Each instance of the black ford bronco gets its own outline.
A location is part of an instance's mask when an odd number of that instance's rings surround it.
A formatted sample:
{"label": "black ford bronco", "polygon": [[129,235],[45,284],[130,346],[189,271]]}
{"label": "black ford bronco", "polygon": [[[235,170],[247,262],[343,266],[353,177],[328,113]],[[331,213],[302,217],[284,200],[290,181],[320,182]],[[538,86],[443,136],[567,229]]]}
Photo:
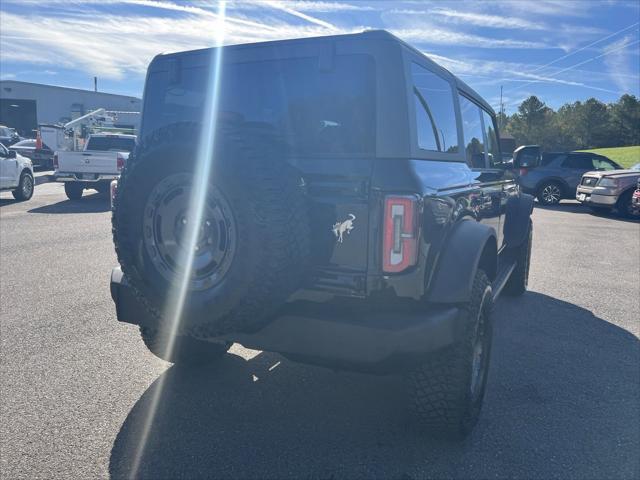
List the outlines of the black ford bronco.
{"label": "black ford bronco", "polygon": [[485,390],[492,343],[491,306],[501,292],[517,296],[526,290],[532,238],[532,197],[521,193],[507,164],[503,164],[494,110],[468,86],[419,52],[385,31],[370,31],[357,34],[240,45],[157,56],[148,67],[140,139],[121,177],[114,202],[113,235],[120,266],[112,272],[111,289],[119,321],[139,325],[143,341],[154,354],[172,363],[199,364],[221,358],[234,341],[250,348],[275,352],[293,360],[339,369],[406,374],[417,419],[430,430],[462,438],[477,422]]}

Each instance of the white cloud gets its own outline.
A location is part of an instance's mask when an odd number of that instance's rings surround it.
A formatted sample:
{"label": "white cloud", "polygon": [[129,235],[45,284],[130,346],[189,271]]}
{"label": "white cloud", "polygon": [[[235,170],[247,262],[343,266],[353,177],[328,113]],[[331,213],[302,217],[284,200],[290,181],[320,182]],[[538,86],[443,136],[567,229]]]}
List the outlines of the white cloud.
{"label": "white cloud", "polygon": [[391,29],[392,33],[407,41],[411,41],[421,44],[457,45],[484,48],[514,48],[518,49],[539,48],[553,48],[541,42],[521,40],[505,39],[498,39],[472,34],[463,33],[456,30],[452,30],[431,26],[426,26],[422,28]]}
{"label": "white cloud", "polygon": [[294,8],[299,11],[304,12],[327,13],[335,12],[358,11],[373,11],[377,9],[372,5],[375,3],[367,4],[360,0],[356,0],[356,3],[325,2],[325,1],[299,1],[280,1],[278,2],[290,8]]}
{"label": "white cloud", "polygon": [[625,48],[624,46],[631,43],[636,37],[632,35],[627,35],[605,47],[604,52],[607,53],[604,57],[604,63],[607,67],[611,79],[618,88],[625,92],[631,92],[635,84],[637,88],[637,76],[634,81],[632,73],[637,72],[640,68],[638,57],[630,54],[632,48]]}
{"label": "white cloud", "polygon": [[494,28],[507,29],[538,30],[544,30],[547,28],[544,24],[533,22],[520,18],[509,16],[503,16],[480,13],[469,11],[461,11],[444,8],[437,8],[425,13],[439,16],[453,23],[460,24],[469,24],[477,26]]}
{"label": "white cloud", "polygon": [[322,26],[331,30],[338,30],[338,28],[330,23],[304,13],[287,6],[287,4],[275,1],[264,0],[263,4],[282,11],[289,14],[307,21],[316,25]]}
{"label": "white cloud", "polygon": [[[96,15],[89,12],[83,15],[50,17],[33,15],[25,16],[4,11],[0,17],[0,52],[2,61],[17,61],[38,64],[59,65],[69,68],[78,68],[90,74],[116,79],[123,79],[128,72],[139,74],[143,73],[151,59],[158,53],[208,47],[215,45],[214,19],[207,15],[189,15],[177,18],[103,15]],[[317,25],[293,25],[273,20],[268,25],[260,22],[247,22],[236,19],[227,23],[225,43],[230,44],[313,36],[320,36],[336,32]]]}

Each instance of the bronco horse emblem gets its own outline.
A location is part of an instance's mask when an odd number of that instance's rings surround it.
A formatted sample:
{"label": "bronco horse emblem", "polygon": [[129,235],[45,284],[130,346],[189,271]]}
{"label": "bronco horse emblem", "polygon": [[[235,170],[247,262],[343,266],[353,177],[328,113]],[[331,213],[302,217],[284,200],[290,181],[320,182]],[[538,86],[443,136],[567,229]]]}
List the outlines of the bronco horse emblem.
{"label": "bronco horse emblem", "polygon": [[350,218],[342,222],[337,222],[333,225],[332,230],[334,234],[338,239],[337,241],[340,243],[343,243],[343,234],[345,233],[349,234],[352,229],[354,228],[353,223],[356,217],[352,214],[347,215]]}

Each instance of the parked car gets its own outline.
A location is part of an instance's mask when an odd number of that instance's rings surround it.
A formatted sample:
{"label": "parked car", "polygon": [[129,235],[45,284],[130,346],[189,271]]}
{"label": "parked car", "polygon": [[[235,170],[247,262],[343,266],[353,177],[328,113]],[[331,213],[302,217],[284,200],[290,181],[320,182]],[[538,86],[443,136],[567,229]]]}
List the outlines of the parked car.
{"label": "parked car", "polygon": [[640,215],[640,179],[639,177],[636,188],[632,196],[632,207],[633,214],[637,216]]}
{"label": "parked car", "polygon": [[110,182],[119,176],[130,153],[134,148],[136,139],[135,135],[99,133],[89,136],[83,151],[78,152],[72,151],[58,151],[54,156],[55,179],[59,182],[64,182],[65,193],[70,200],[77,200],[81,198],[84,190],[90,188],[106,193],[110,191]]}
{"label": "parked car", "polygon": [[22,155],[31,159],[34,167],[47,168],[53,168],[53,160],[54,152],[44,143],[41,148],[37,148],[37,141],[34,139],[26,139],[18,142],[9,147],[11,151],[14,150]]}
{"label": "parked car", "polygon": [[0,125],[0,143],[8,147],[16,143],[22,139],[15,130],[15,129],[8,127]]}
{"label": "parked car", "polygon": [[[290,359],[340,369],[406,374],[417,420],[432,432],[464,437],[478,420],[486,386],[492,341],[491,306],[502,292],[517,296],[526,291],[531,249],[533,198],[519,191],[512,171],[502,164],[495,112],[472,88],[418,51],[387,32],[371,31],[365,33],[224,47],[157,56],[148,67],[140,142],[118,181],[112,222],[119,267],[112,272],[111,289],[119,321],[139,325],[143,341],[152,353],[168,361],[190,365],[219,360],[235,341],[251,348],[278,352]],[[216,59],[221,62],[217,95],[208,95]],[[206,112],[220,112],[214,122]]]}
{"label": "parked car", "polygon": [[589,206],[594,210],[600,212],[607,212],[615,208],[621,215],[631,218],[640,218],[640,211],[636,207],[635,194],[640,178],[640,163],[631,168],[624,170],[587,172],[582,178],[576,193],[576,199],[582,203]]}
{"label": "parked car", "polygon": [[21,155],[14,151],[8,149],[0,142],[0,190],[4,191],[11,190],[14,198],[21,201],[29,200],[33,194],[35,185],[32,164],[30,159]]}
{"label": "parked car", "polygon": [[556,205],[563,199],[571,199],[575,198],[577,186],[580,182],[582,175],[589,171],[609,171],[623,168],[619,165],[605,156],[584,152],[550,152],[541,154],[537,161],[528,161],[525,166],[514,164],[519,178],[519,183],[523,191],[536,196],[539,202],[544,205]]}

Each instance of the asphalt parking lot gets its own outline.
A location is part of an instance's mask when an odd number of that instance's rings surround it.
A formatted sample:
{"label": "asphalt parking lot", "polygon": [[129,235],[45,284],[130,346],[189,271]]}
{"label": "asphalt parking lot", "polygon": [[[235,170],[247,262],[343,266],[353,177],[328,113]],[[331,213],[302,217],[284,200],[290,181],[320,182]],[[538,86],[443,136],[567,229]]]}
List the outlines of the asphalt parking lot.
{"label": "asphalt parking lot", "polygon": [[[159,360],[146,350],[134,326],[117,323],[108,288],[109,272],[116,262],[111,239],[108,197],[87,193],[80,203],[66,200],[61,183],[39,185],[32,201],[17,204],[7,192],[0,195],[0,303],[1,307],[0,468],[1,478],[128,478],[135,464],[144,478],[234,477],[239,478],[501,478],[640,478],[640,224],[615,218],[595,216],[575,203],[534,211],[534,245],[529,292],[519,299],[501,299],[495,310],[495,341],[486,402],[478,427],[463,445],[427,439],[414,428],[405,407],[401,379],[344,373],[295,364],[273,354],[250,351],[236,345],[220,365],[196,371],[183,370]],[[157,389],[163,388],[154,422],[146,422]]]}

